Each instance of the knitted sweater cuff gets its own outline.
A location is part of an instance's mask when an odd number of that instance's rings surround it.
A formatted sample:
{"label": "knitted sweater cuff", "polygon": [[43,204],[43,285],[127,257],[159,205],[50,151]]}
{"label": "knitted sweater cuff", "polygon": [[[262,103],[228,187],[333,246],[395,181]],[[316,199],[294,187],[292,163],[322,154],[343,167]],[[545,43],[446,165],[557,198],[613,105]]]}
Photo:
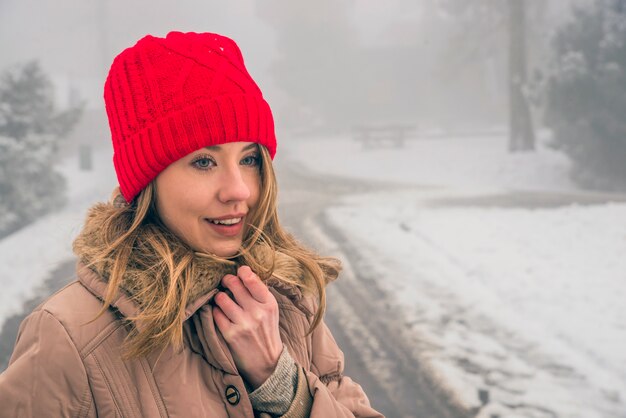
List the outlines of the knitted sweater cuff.
{"label": "knitted sweater cuff", "polygon": [[258,411],[262,411],[277,415],[283,415],[290,407],[295,395],[298,382],[298,367],[284,345],[283,350],[279,358],[276,368],[270,377],[258,388],[249,394],[249,398],[254,409]]}
{"label": "knitted sweater cuff", "polygon": [[313,398],[310,392],[305,372],[302,367],[298,366],[298,381],[296,393],[291,405],[285,414],[280,417],[283,418],[306,418],[310,417],[313,403]]}

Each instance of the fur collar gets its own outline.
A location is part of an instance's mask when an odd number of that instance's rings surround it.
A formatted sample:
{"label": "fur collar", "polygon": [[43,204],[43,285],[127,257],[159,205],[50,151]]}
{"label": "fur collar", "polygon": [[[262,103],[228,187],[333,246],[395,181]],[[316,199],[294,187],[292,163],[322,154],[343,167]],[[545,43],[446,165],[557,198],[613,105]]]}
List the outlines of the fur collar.
{"label": "fur collar", "polygon": [[[315,288],[313,280],[298,261],[285,253],[273,250],[266,243],[259,243],[252,247],[248,256],[266,271],[272,271],[265,280],[266,284],[287,297],[301,310],[308,315],[312,314],[312,307],[303,296],[303,290]],[[130,254],[126,273],[122,279],[120,286],[122,291],[138,309],[154,302],[155,295],[165,298],[169,282],[166,271],[153,268],[160,262],[159,255],[139,238]],[[238,266],[246,263],[241,259],[225,259],[208,254],[195,252],[189,249],[176,237],[170,234],[166,237],[175,250],[175,270],[184,261],[189,263],[187,268],[193,273],[187,300],[187,307],[197,305],[197,300],[204,299],[206,295],[219,286],[224,274],[235,274]],[[109,260],[96,257],[111,241],[111,237],[106,237],[102,227],[110,219],[113,212],[119,210],[112,205],[103,203],[95,206],[89,211],[84,227],[74,243],[74,251],[82,264],[86,265],[99,276],[100,280],[106,283],[111,275],[112,265]],[[96,296],[103,298],[106,286],[97,286],[101,294]],[[150,233],[149,227],[145,233]],[[155,284],[158,289],[155,294]],[[147,292],[148,287],[153,290]]]}

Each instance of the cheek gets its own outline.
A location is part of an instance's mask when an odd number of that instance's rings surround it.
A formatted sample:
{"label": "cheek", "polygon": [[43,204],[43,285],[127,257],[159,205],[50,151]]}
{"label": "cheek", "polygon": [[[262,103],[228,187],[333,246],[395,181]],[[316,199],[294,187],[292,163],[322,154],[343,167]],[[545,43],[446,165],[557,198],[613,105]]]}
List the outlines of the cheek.
{"label": "cheek", "polygon": [[253,207],[258,202],[260,195],[260,184],[261,182],[259,174],[254,175],[247,183],[248,187],[250,191],[250,197],[248,200],[248,204]]}
{"label": "cheek", "polygon": [[194,199],[189,187],[181,187],[181,180],[178,176],[157,176],[156,187],[156,204],[158,215],[167,227],[174,232],[179,232],[185,229],[185,225],[190,222],[190,214],[193,208]]}

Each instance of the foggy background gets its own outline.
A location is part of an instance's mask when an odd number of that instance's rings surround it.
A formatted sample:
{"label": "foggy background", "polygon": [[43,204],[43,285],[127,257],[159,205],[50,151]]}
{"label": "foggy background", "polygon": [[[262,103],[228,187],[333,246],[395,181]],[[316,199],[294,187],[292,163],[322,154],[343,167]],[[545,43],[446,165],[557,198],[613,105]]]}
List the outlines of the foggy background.
{"label": "foggy background", "polygon": [[327,254],[339,256],[347,269],[330,295],[328,321],[347,358],[347,373],[363,384],[374,405],[389,416],[626,417],[626,313],[625,309],[626,177],[626,0],[557,0],[545,1],[501,0],[324,0],[301,2],[284,0],[196,1],[63,1],[0,0],[0,266],[0,323],[5,321],[0,340],[0,362],[6,367],[20,319],[73,273],[70,244],[90,204],[106,199],[115,184],[110,139],[102,95],[108,69],[115,56],[147,34],[164,37],[170,30],[222,33],[238,42],[247,68],[273,110],[278,141],[277,166],[282,221],[299,238]]}
{"label": "foggy background", "polygon": [[[2,61],[5,68],[36,59],[55,86],[55,102],[61,109],[80,99],[86,101],[86,110],[102,109],[102,84],[114,56],[146,34],[164,36],[169,30],[192,31],[212,31],[232,37],[240,44],[247,65],[273,107],[279,129],[321,129],[344,130],[361,121],[393,121],[417,123],[425,129],[457,129],[503,127],[507,124],[507,30],[505,2],[483,1],[470,6],[461,1],[323,1],[312,4],[293,4],[287,1],[243,1],[224,3],[185,1],[180,3],[135,1],[123,4],[110,1],[85,1],[42,2],[26,1],[3,1],[0,5]],[[529,2],[527,41],[528,69],[545,69],[548,63],[550,31],[568,17],[572,1]]]}

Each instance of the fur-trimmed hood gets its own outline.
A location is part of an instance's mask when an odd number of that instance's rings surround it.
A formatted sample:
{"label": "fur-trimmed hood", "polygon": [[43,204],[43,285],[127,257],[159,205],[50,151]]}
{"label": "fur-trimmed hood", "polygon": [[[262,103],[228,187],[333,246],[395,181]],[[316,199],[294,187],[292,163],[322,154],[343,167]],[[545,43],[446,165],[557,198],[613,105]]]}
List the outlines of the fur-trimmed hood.
{"label": "fur-trimmed hood", "polygon": [[[79,279],[99,298],[104,299],[112,267],[110,260],[93,260],[92,255],[97,253],[107,246],[107,239],[102,232],[101,227],[116,208],[111,203],[95,205],[89,212],[83,229],[74,243],[74,251],[79,259]],[[310,301],[305,300],[303,292],[314,287],[313,279],[297,260],[282,252],[274,250],[266,243],[260,242],[251,248],[249,254],[266,271],[271,272],[265,280],[266,284],[286,296],[307,315],[313,315],[313,310]],[[146,304],[151,302],[143,297],[145,287],[158,283],[162,283],[163,298],[167,290],[168,278],[162,276],[166,273],[156,271],[153,267],[158,261],[159,254],[155,253],[152,248],[139,241],[133,247],[125,273],[120,283],[120,289],[114,299],[118,305],[124,300],[125,308],[119,310],[128,317],[133,317]],[[186,257],[191,257],[190,270],[195,272],[187,298],[186,311],[195,311],[211,297],[220,286],[221,279],[227,274],[237,274],[237,269],[241,263],[240,259],[229,260],[209,254],[191,251],[175,235],[168,235],[170,244]],[[150,300],[155,299],[153,293]],[[188,318],[194,312],[189,312]]]}

